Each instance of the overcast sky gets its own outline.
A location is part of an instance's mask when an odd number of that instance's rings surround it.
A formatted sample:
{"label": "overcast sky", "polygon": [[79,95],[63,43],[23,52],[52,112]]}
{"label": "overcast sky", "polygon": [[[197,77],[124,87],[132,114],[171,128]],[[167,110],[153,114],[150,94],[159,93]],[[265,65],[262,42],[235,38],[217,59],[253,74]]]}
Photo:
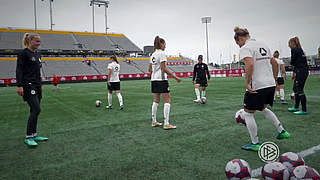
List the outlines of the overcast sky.
{"label": "overcast sky", "polygon": [[[276,49],[280,50],[282,57],[290,56],[290,51],[287,44],[290,37],[298,36],[307,55],[313,55],[317,53],[317,49],[320,45],[320,0],[206,0],[110,0],[110,5],[108,9],[108,25],[110,32],[123,33],[141,48],[146,45],[153,45],[154,36],[158,35],[166,40],[167,44],[167,53],[173,55],[181,54],[190,57],[194,58],[199,54],[203,54],[206,58],[205,25],[201,23],[201,17],[208,16],[212,16],[212,23],[208,25],[209,39],[209,54],[210,60],[216,63],[225,62],[232,58],[232,54],[238,54],[239,49],[234,42],[233,37],[233,30],[234,26],[246,27],[249,30],[251,37],[268,44],[272,51]],[[54,30],[83,31],[92,31],[92,10],[89,4],[89,0],[54,0],[53,5],[53,12]],[[0,0],[0,27],[34,28],[34,19],[33,0]],[[50,29],[49,6],[49,0],[43,1],[37,0],[37,17],[39,29]],[[104,32],[105,27],[104,20],[104,8],[95,7],[95,32]]]}

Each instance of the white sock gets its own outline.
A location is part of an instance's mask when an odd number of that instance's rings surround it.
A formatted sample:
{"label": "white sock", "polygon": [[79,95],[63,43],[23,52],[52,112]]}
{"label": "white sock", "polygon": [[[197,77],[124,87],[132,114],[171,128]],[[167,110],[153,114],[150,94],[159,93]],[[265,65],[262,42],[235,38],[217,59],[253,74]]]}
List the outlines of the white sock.
{"label": "white sock", "polygon": [[116,93],[117,96],[119,101],[120,106],[123,106],[123,99],[121,93]]}
{"label": "white sock", "polygon": [[152,108],[152,121],[153,123],[157,122],[156,117],[157,113],[158,103],[154,102],[153,101]]}
{"label": "white sock", "polygon": [[200,97],[206,97],[206,91],[202,91],[202,96]]}
{"label": "white sock", "polygon": [[255,144],[259,142],[257,132],[257,127],[256,122],[254,118],[254,114],[252,113],[245,112],[242,114],[244,114],[246,125],[250,135],[252,143]]}
{"label": "white sock", "polygon": [[169,125],[169,120],[170,108],[170,104],[169,103],[165,103],[164,106],[164,125]]}
{"label": "white sock", "polygon": [[280,89],[280,96],[281,100],[285,100],[285,94],[284,89]]}
{"label": "white sock", "polygon": [[278,90],[276,90],[276,96],[279,96],[280,94]]}
{"label": "white sock", "polygon": [[200,101],[200,93],[199,88],[195,88],[195,93],[198,101],[199,99]]}
{"label": "white sock", "polygon": [[263,113],[267,119],[272,121],[274,125],[277,129],[277,130],[280,134],[284,129],[280,122],[274,113],[270,110],[266,108],[262,111]]}
{"label": "white sock", "polygon": [[112,93],[108,93],[108,102],[109,106],[112,106]]}

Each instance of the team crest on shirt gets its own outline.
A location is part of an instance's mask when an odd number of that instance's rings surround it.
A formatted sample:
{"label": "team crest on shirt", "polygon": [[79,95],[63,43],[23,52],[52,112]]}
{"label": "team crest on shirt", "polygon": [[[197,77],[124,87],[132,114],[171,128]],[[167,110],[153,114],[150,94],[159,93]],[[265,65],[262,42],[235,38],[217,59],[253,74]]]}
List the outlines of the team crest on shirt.
{"label": "team crest on shirt", "polygon": [[204,67],[204,65],[202,65],[202,70]]}
{"label": "team crest on shirt", "polygon": [[31,57],[31,61],[36,61],[35,57]]}
{"label": "team crest on shirt", "polygon": [[36,91],[35,90],[31,90],[31,94],[34,95],[36,94]]}

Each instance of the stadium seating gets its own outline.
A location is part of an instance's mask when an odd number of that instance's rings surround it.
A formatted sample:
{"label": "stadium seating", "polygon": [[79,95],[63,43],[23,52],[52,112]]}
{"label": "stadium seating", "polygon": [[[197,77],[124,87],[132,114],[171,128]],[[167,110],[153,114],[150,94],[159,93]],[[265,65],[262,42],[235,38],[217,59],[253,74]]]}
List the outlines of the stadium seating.
{"label": "stadium seating", "polygon": [[20,32],[7,32],[3,31],[2,33],[0,30],[0,49],[19,49],[23,48],[22,45],[22,39],[24,34]]}

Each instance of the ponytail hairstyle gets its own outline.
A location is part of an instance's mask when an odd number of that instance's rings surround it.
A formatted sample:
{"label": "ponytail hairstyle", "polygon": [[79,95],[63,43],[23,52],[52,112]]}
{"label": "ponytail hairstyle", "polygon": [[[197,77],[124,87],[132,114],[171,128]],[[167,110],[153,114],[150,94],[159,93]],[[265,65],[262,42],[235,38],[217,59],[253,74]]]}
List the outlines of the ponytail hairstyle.
{"label": "ponytail hairstyle", "polygon": [[165,40],[164,39],[159,37],[160,36],[156,36],[154,42],[154,50],[161,49],[161,44],[165,43]]}
{"label": "ponytail hairstyle", "polygon": [[40,35],[32,32],[29,33],[25,33],[22,41],[23,46],[27,47],[31,44],[30,43],[34,38],[35,37]]}
{"label": "ponytail hairstyle", "polygon": [[279,58],[279,54],[280,55],[278,50],[276,50],[273,55],[274,58]]}
{"label": "ponytail hairstyle", "polygon": [[296,47],[302,48],[298,37],[297,36],[292,38],[289,40],[289,43],[292,42],[294,43]]}
{"label": "ponytail hairstyle", "polygon": [[237,25],[234,29],[235,34],[234,37],[235,41],[238,41],[239,39],[239,37],[250,37],[248,30],[245,28],[239,28]]}
{"label": "ponytail hairstyle", "polygon": [[116,56],[114,55],[113,55],[109,58],[113,60],[117,63],[118,65],[119,63]]}

